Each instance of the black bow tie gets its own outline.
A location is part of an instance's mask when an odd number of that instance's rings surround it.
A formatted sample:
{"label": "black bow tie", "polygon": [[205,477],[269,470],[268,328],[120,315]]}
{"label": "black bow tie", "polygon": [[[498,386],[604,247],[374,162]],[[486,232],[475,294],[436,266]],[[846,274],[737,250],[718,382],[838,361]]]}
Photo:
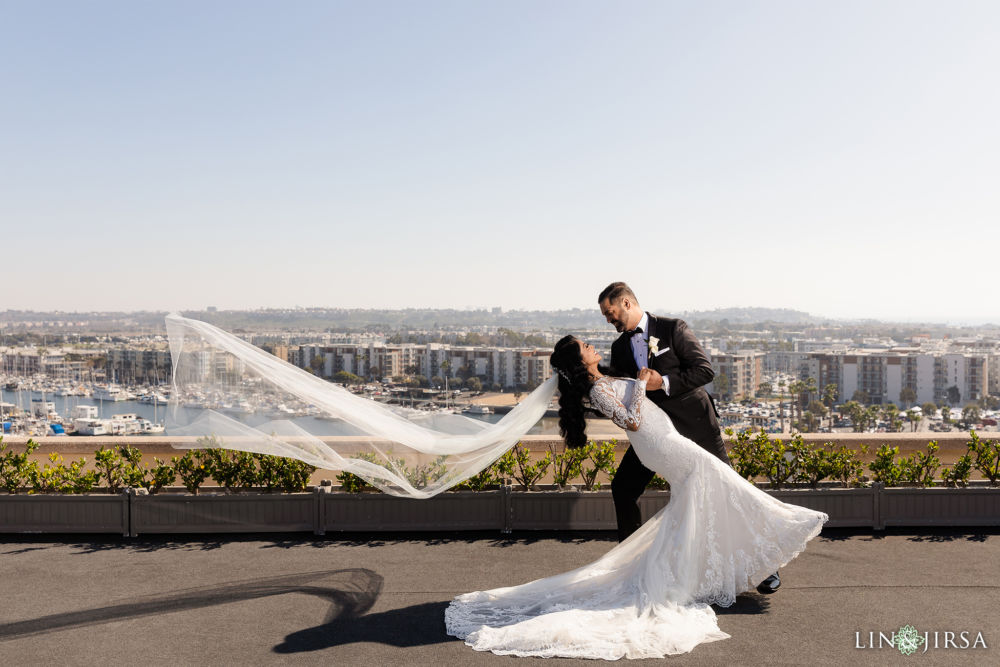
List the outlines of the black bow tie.
{"label": "black bow tie", "polygon": [[637,334],[641,334],[643,333],[643,329],[641,327],[637,327],[637,328],[623,332],[630,337],[631,337]]}

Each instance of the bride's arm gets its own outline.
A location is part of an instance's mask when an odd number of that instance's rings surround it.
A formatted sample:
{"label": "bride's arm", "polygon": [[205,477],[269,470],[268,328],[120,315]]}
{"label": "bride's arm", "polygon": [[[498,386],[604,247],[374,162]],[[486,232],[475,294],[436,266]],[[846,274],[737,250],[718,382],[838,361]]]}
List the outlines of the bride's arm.
{"label": "bride's arm", "polygon": [[618,400],[610,381],[596,381],[591,389],[590,396],[593,406],[620,427],[629,431],[635,431],[639,429],[641,422],[641,415],[640,411],[642,398],[645,394],[646,382],[644,378],[635,382],[627,405]]}

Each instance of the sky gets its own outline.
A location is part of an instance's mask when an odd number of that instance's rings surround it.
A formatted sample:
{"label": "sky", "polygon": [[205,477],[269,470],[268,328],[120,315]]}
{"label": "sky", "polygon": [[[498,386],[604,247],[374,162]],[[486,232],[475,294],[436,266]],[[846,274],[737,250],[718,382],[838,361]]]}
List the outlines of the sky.
{"label": "sky", "polygon": [[597,292],[614,279],[630,282],[641,304],[663,314],[728,307],[792,308],[827,317],[966,322],[1000,321],[994,264],[1000,239],[1000,39],[1000,3],[991,1],[664,1],[510,0],[297,2],[0,0],[0,309],[88,311],[306,307],[559,309],[595,307]]}

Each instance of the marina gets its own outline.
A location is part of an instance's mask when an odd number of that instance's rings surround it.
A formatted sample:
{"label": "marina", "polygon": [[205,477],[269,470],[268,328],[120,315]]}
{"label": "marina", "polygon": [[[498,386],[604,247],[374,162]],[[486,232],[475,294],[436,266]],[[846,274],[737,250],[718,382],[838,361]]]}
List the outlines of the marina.
{"label": "marina", "polygon": [[[319,436],[356,435],[361,432],[342,420],[322,414],[318,407],[298,404],[290,399],[283,402],[261,390],[228,396],[191,394],[177,397],[175,404],[170,404],[170,388],[165,385],[154,387],[132,387],[83,382],[72,386],[58,386],[42,378],[18,378],[0,377],[0,428],[4,434],[36,437],[62,435],[113,435],[128,436],[161,435],[168,433],[169,411],[180,422],[187,422],[202,410],[211,409],[252,427],[259,427],[273,421],[288,420],[310,433]],[[471,419],[492,423],[499,421],[510,408],[446,402],[414,404],[400,399],[377,384],[358,388],[358,394],[383,403],[397,403],[401,410],[460,414]],[[558,433],[558,420],[554,409],[529,431],[534,435]]]}

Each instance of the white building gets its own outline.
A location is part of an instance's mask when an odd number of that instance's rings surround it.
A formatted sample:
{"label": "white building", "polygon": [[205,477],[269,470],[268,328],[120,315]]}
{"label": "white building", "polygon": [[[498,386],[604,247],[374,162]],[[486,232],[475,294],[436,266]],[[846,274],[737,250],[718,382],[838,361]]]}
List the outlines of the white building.
{"label": "white building", "polygon": [[[421,375],[429,379],[436,377],[477,377],[487,386],[498,384],[504,388],[538,385],[552,375],[548,361],[551,350],[541,348],[515,348],[456,346],[440,343],[408,344],[367,343],[369,344],[307,345],[287,349],[287,360],[299,367],[312,369],[322,377],[331,378],[342,370],[364,377],[372,375],[382,378]],[[314,364],[313,359],[322,357],[322,363]]]}
{"label": "white building", "polygon": [[938,403],[947,402],[957,405],[979,399],[987,393],[989,372],[989,356],[981,353],[932,351],[914,348],[895,348],[812,353],[800,368],[800,377],[815,377],[820,391],[829,383],[838,387],[838,400],[842,402],[852,400],[857,392],[863,392],[867,397],[867,402],[874,404],[894,403],[900,406],[930,402]]}

